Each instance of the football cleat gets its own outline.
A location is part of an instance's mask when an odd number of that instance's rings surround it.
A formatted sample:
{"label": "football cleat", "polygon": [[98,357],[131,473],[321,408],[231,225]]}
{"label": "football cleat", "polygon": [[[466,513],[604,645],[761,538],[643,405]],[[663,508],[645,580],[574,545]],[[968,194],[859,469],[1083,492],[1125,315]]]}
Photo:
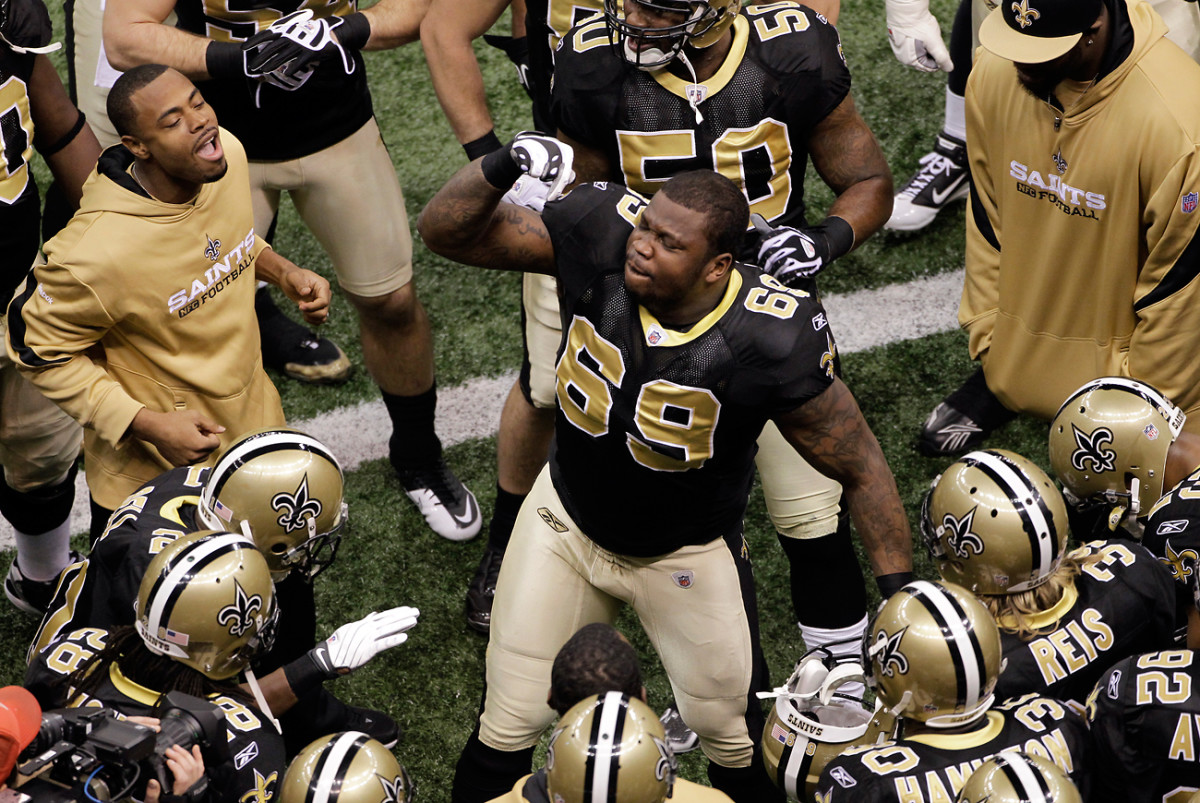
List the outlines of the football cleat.
{"label": "football cleat", "polygon": [[942,208],[950,203],[967,198],[969,189],[965,142],[942,131],[937,138],[934,150],[921,158],[920,168],[908,181],[895,196],[892,215],[884,225],[884,229],[907,232],[918,231],[931,223]]}
{"label": "football cleat", "polygon": [[672,704],[666,708],[660,718],[666,736],[666,740],[676,755],[689,752],[696,749],[699,743],[699,736],[685,724],[677,708]]}
{"label": "football cleat", "polygon": [[416,505],[431,529],[439,535],[453,541],[465,541],[475,537],[480,532],[482,520],[478,504],[474,496],[448,467],[443,459],[439,458],[432,466],[414,469],[402,469],[393,465],[406,494]]}
{"label": "football cleat", "polygon": [[468,589],[466,600],[466,621],[470,628],[485,635],[490,634],[490,623],[493,600],[495,594],[498,577],[502,562],[504,551],[488,544]]}
{"label": "football cleat", "polygon": [[1004,407],[987,386],[981,367],[964,384],[936,406],[924,423],[919,436],[918,447],[921,453],[930,457],[954,457],[979,447],[992,431],[1015,418],[1016,414]]}
{"label": "football cleat", "polygon": [[379,742],[389,750],[395,747],[401,738],[401,730],[397,722],[387,714],[376,710],[349,705],[345,705],[345,715],[340,724],[343,728],[364,733]]}
{"label": "football cleat", "polygon": [[341,348],[331,341],[316,335],[310,330],[286,316],[275,305],[267,288],[259,288],[255,305],[258,318],[263,362],[265,366],[299,381],[314,384],[339,384],[347,380],[351,374],[352,364]]}
{"label": "football cleat", "polygon": [[[53,598],[59,579],[57,575],[49,580],[39,581],[26,578],[22,573],[15,556],[4,581],[4,592],[11,603],[21,611],[40,618],[45,614]],[[69,564],[81,561],[82,557],[72,549],[69,556]]]}

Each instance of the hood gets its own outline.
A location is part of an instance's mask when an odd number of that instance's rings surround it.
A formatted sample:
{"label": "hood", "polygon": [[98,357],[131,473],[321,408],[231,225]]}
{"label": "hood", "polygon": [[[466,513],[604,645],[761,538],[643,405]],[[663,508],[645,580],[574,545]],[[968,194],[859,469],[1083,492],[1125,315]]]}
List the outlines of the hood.
{"label": "hood", "polygon": [[[124,145],[119,143],[104,150],[98,161],[96,169],[85,182],[79,213],[114,212],[144,218],[161,218],[162,223],[173,223],[186,216],[197,206],[203,204],[213,191],[213,184],[202,185],[200,192],[193,201],[182,204],[171,204],[154,199],[134,180],[129,171],[135,157]],[[222,128],[221,135],[224,142],[225,133]]]}
{"label": "hood", "polygon": [[1113,33],[1108,53],[1094,85],[1068,110],[1066,118],[1077,118],[1084,115],[1114,93],[1124,79],[1136,66],[1141,57],[1163,39],[1168,30],[1166,24],[1145,0],[1104,0],[1110,14]]}

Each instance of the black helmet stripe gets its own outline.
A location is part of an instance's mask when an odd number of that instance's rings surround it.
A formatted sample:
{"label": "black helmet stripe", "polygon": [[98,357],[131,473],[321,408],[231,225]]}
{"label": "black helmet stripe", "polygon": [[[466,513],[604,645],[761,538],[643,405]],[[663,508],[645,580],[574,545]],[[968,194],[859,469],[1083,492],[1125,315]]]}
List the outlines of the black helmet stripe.
{"label": "black helmet stripe", "polygon": [[996,756],[997,764],[1021,799],[1022,803],[1054,803],[1051,790],[1043,774],[1024,753],[1003,753]]}
{"label": "black helmet stripe", "polygon": [[341,734],[327,742],[322,748],[316,761],[305,797],[305,803],[337,803],[343,782],[359,750],[366,746],[369,737],[365,734],[351,731]]}
{"label": "black helmet stripe", "polygon": [[[1013,507],[1020,517],[1023,529],[1029,539],[1032,561],[1032,575],[1038,577],[1049,571],[1056,558],[1058,540],[1055,522],[1041,491],[1011,459],[994,451],[985,450],[972,453],[963,458],[964,462],[976,467],[1006,492]],[[1032,498],[1033,506],[1027,503]]]}
{"label": "black helmet stripe", "polygon": [[987,682],[986,669],[982,648],[965,611],[957,599],[938,585],[925,581],[916,581],[904,587],[929,613],[939,627],[946,641],[951,660],[954,664],[958,705],[964,707],[973,707],[982,697]]}
{"label": "black helmet stripe", "polygon": [[630,697],[614,691],[605,694],[598,702],[593,714],[588,743],[589,751],[585,772],[583,796],[584,803],[604,803],[616,799],[619,774],[620,750]]}
{"label": "black helmet stripe", "polygon": [[[244,549],[255,549],[254,544],[238,534],[220,534],[206,537],[189,545],[178,554],[168,568],[156,577],[147,598],[147,630],[156,637],[171,619],[174,608],[189,582],[214,561],[227,554]],[[194,561],[185,564],[184,559],[188,556],[194,556]],[[165,599],[159,596],[165,592]]]}
{"label": "black helmet stripe", "polygon": [[277,430],[262,433],[237,444],[223,454],[210,473],[209,483],[205,488],[205,496],[211,498],[219,496],[224,485],[241,465],[261,456],[283,450],[298,450],[311,452],[324,458],[341,471],[340,463],[321,442],[306,434],[290,430]]}

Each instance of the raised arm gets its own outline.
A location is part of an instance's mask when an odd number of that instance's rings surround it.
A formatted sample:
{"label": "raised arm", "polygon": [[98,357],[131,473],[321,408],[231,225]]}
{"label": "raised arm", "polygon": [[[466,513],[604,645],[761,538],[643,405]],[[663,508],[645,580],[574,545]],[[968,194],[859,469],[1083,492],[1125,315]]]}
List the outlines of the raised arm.
{"label": "raised arm", "polygon": [[211,40],[178,29],[163,23],[174,8],[175,0],[109,0],[105,10],[103,22],[103,38],[106,54],[113,67],[119,70],[127,70],[144,63],[160,63],[174,68],[194,81],[211,78],[206,59]]}
{"label": "raised arm", "polygon": [[[876,439],[848,388],[841,380],[835,378],[833,384],[820,395],[794,410],[774,419],[786,439],[819,471],[842,484],[852,520],[860,536],[874,575],[886,597],[898,581],[911,579],[912,566],[912,539],[909,525],[893,476]],[[883,582],[884,577],[896,574],[903,575]]]}

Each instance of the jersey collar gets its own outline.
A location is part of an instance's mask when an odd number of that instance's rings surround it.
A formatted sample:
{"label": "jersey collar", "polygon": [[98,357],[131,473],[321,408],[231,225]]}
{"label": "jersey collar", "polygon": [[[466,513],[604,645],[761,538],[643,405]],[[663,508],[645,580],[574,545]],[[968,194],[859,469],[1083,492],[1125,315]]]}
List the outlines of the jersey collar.
{"label": "jersey collar", "polygon": [[110,680],[118,692],[135,701],[151,707],[155,705],[162,694],[139,684],[126,677],[120,670],[115,661],[110,664],[109,670]]}
{"label": "jersey collar", "polygon": [[664,326],[643,306],[637,305],[645,342],[651,347],[672,347],[684,345],[693,341],[708,331],[729,309],[738,295],[743,281],[739,271],[733,268],[724,294],[719,304],[686,332],[676,331]]}
{"label": "jersey collar", "polygon": [[964,733],[938,733],[926,732],[911,736],[905,736],[903,742],[915,742],[939,749],[949,749],[958,750],[985,745],[999,735],[1004,725],[1004,718],[999,712],[989,711],[986,716],[987,721],[984,726],[976,730]]}
{"label": "jersey collar", "polygon": [[[733,38],[730,50],[718,71],[709,79],[699,84],[703,88],[702,97],[697,99],[697,104],[717,93],[727,85],[744,58],[749,37],[749,21],[743,16],[739,15],[732,24]],[[689,81],[674,75],[667,69],[661,69],[651,73],[652,77],[666,90],[685,100],[689,100],[688,87],[696,86]]]}

